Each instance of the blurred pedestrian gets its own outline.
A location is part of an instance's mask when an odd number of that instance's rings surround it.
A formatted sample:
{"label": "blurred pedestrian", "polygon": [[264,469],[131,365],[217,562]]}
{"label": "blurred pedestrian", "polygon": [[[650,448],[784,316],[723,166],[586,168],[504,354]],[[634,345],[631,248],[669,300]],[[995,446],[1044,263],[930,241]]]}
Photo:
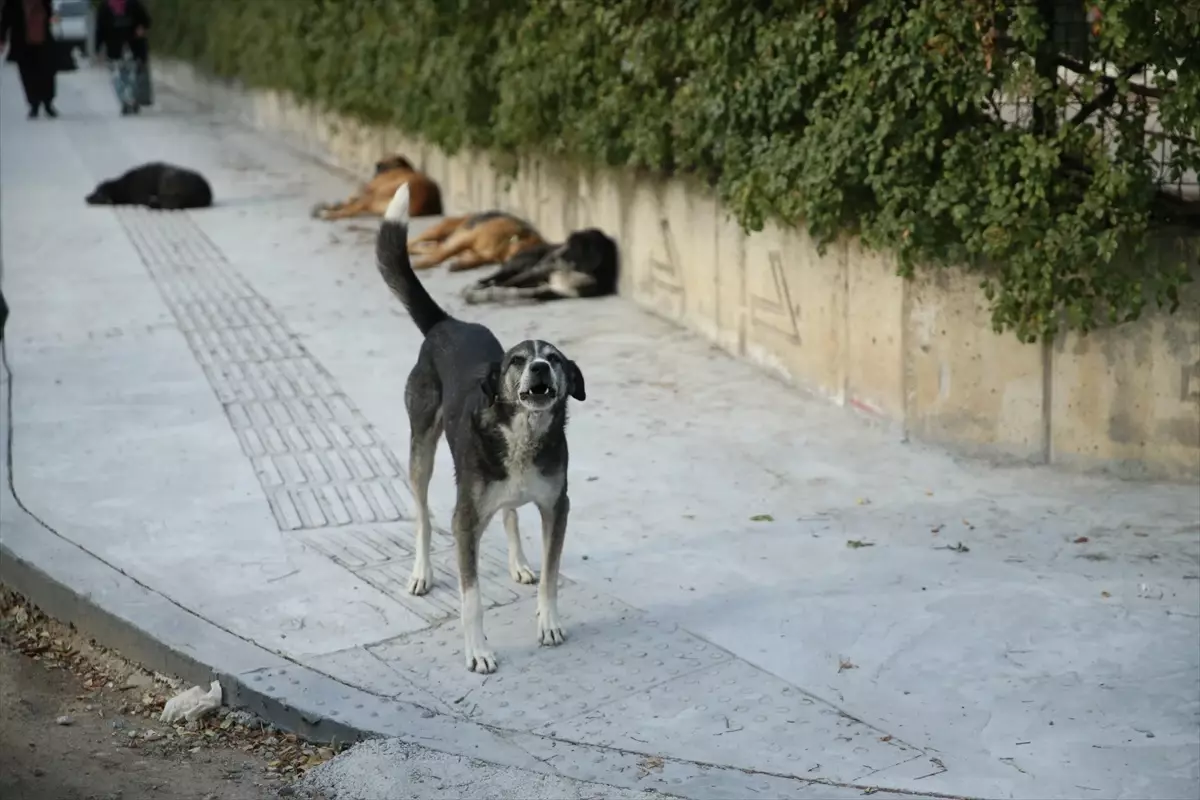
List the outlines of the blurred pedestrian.
{"label": "blurred pedestrian", "polygon": [[97,12],[95,31],[95,51],[107,59],[115,91],[121,106],[122,116],[138,112],[142,106],[150,104],[147,32],[151,23],[149,13],[141,0],[102,0]]}
{"label": "blurred pedestrian", "polygon": [[38,117],[40,109],[44,108],[49,117],[58,117],[53,103],[56,93],[56,68],[54,44],[51,29],[53,14],[51,0],[4,0],[0,14],[0,44],[7,42],[7,60],[17,64],[31,119]]}

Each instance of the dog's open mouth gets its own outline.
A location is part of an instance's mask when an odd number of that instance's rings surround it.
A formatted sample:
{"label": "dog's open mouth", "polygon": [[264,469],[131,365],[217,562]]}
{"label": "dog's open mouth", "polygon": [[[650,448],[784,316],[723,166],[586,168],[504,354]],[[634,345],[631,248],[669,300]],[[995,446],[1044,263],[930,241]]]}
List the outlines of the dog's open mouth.
{"label": "dog's open mouth", "polygon": [[520,392],[520,396],[522,400],[538,399],[539,400],[553,400],[556,396],[556,392],[553,387],[543,384],[534,386]]}

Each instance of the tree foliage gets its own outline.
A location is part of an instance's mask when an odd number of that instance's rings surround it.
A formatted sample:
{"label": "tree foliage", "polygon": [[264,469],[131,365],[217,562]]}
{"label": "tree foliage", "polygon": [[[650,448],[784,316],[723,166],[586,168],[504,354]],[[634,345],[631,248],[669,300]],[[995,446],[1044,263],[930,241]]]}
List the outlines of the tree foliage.
{"label": "tree foliage", "polygon": [[1183,259],[1145,258],[1145,246],[1157,228],[1197,228],[1200,209],[1170,188],[1200,167],[1200,1],[1121,0],[1009,2],[993,0],[479,0],[152,0],[155,48],[249,85],[284,90],[333,111],[392,125],[452,152],[466,146],[507,154],[543,152],[583,165],[622,166],[703,177],[749,231],[770,219],[804,224],[822,245],[845,233],[859,234],[870,246],[897,252],[902,271],[952,264],[977,271],[992,306],[994,325],[1031,341],[1066,327],[1080,330],[1136,318],[1150,302],[1173,307],[1188,272]]}

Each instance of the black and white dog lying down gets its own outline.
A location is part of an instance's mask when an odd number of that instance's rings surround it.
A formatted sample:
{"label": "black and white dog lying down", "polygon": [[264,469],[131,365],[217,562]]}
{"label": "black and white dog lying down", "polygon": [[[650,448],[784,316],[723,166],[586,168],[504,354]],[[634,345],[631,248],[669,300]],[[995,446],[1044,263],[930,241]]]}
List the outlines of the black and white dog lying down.
{"label": "black and white dog lying down", "polygon": [[616,293],[619,267],[618,247],[612,239],[599,230],[591,228],[571,233],[563,244],[542,244],[522,252],[505,262],[494,274],[475,283],[463,291],[464,300],[470,304],[512,301],[544,302],[559,299],[597,297]]}
{"label": "black and white dog lying down", "polygon": [[191,170],[155,161],[132,169],[117,178],[100,183],[85,201],[90,205],[138,205],[153,209],[178,210],[208,207],[212,205],[213,197],[211,187],[203,176]]}
{"label": "black and white dog lying down", "polygon": [[449,316],[417,279],[407,251],[409,191],[406,183],[397,190],[382,220],[376,247],[377,265],[387,285],[404,306],[424,337],[404,391],[410,426],[410,477],[416,513],[415,556],[408,591],[416,596],[429,592],[434,579],[430,555],[431,527],[427,497],[436,451],[443,432],[452,456],[458,491],[450,528],[457,554],[465,666],[476,673],[492,673],[497,659],[486,643],[478,570],[480,538],[496,513],[501,511],[508,539],[508,559],[511,578],[520,584],[538,581],[522,550],[516,508],[532,503],[540,511],[543,543],[542,572],[537,595],[537,641],[553,647],[565,641],[557,603],[558,577],[570,505],[568,494],[567,400],[585,400],[584,377],[578,366],[550,342],[527,339],[506,350],[488,327]]}

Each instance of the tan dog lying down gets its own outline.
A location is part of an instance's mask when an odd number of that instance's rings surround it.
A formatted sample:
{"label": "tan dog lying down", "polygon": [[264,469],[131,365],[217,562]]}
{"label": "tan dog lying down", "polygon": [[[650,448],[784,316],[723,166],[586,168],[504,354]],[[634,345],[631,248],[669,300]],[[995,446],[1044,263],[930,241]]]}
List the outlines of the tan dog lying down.
{"label": "tan dog lying down", "polygon": [[450,265],[449,271],[459,271],[507,261],[514,256],[531,248],[544,244],[543,237],[527,222],[507,213],[495,210],[475,214],[448,218],[436,224],[409,242],[408,253],[419,256],[411,261],[414,269],[428,269],[457,256],[456,261]]}
{"label": "tan dog lying down", "polygon": [[439,186],[427,176],[417,171],[405,157],[396,155],[377,162],[375,176],[353,196],[344,202],[317,205],[313,210],[313,216],[328,220],[333,220],[366,215],[382,217],[397,189],[407,182],[409,189],[411,207],[410,216],[414,217],[439,215],[443,212]]}

